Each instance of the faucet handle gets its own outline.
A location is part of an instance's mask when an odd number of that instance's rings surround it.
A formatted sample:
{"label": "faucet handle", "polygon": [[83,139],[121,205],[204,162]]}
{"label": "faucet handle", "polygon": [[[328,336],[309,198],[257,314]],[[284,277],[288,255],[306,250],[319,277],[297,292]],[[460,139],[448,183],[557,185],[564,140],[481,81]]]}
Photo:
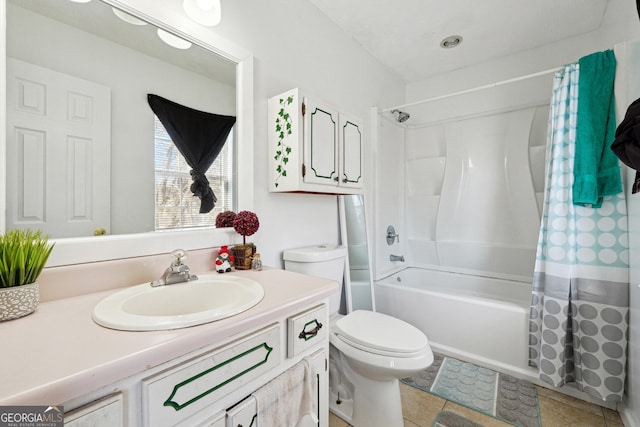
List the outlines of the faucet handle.
{"label": "faucet handle", "polygon": [[172,263],[173,266],[183,265],[183,261],[187,259],[187,253],[185,250],[181,249],[176,249],[171,252],[171,255],[174,259]]}

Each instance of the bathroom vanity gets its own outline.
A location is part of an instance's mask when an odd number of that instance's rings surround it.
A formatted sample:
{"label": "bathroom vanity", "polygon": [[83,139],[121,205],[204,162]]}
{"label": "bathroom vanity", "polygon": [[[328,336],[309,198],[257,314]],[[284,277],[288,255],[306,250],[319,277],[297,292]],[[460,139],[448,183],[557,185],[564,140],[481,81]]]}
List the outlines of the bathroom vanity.
{"label": "bathroom vanity", "polygon": [[256,426],[257,403],[252,393],[305,359],[313,365],[317,380],[318,426],[328,426],[328,382],[327,366],[328,344],[328,297],[339,290],[336,282],[276,269],[258,271],[241,271],[227,274],[257,280],[264,288],[264,299],[252,308],[238,315],[202,325],[172,330],[137,332],[114,330],[99,326],[90,318],[95,305],[114,291],[102,292],[45,302],[32,315],[0,324],[0,340],[3,344],[3,362],[0,366],[0,377],[4,379],[0,392],[0,405],[64,405],[65,425],[120,426]]}

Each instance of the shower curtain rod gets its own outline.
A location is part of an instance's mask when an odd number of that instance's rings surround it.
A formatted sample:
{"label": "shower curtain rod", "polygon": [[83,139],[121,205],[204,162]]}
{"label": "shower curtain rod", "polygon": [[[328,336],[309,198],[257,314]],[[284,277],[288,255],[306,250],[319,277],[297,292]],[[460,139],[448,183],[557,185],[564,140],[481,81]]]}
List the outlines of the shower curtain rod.
{"label": "shower curtain rod", "polygon": [[564,69],[564,66],[562,66],[526,75],[497,82],[473,88],[438,96],[400,105],[379,110],[380,113],[389,112],[393,110],[404,108],[442,99],[473,92],[485,89],[497,87],[503,85],[528,79],[548,74]]}

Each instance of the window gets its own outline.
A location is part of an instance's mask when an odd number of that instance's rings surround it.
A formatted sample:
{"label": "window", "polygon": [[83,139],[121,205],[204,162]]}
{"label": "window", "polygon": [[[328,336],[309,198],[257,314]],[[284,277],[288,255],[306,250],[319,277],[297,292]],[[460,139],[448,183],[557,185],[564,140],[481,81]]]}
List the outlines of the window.
{"label": "window", "polygon": [[191,183],[190,168],[156,116],[155,124],[155,230],[164,230],[180,228],[209,227],[215,226],[215,219],[218,213],[227,210],[234,210],[234,199],[235,191],[233,179],[234,167],[234,131],[231,131],[222,150],[207,172],[206,176],[217,199],[216,205],[212,211],[206,214],[199,214],[200,199],[194,196],[190,190]]}

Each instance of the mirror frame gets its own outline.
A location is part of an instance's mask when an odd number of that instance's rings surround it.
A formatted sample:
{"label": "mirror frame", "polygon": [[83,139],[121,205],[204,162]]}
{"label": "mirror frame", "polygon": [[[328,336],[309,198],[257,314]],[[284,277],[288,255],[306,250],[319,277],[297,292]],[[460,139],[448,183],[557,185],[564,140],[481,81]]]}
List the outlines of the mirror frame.
{"label": "mirror frame", "polygon": [[[254,195],[253,150],[254,140],[254,61],[251,53],[190,20],[184,13],[177,13],[166,6],[143,0],[96,0],[117,8],[198,45],[226,59],[236,63],[236,133],[237,147],[235,176],[237,187],[237,210],[252,210]],[[231,228],[218,229],[209,228],[193,230],[173,231],[160,231],[136,234],[54,239],[55,249],[48,260],[47,267],[51,267],[167,253],[176,248],[191,250],[209,248],[220,245],[240,243],[240,236]],[[0,232],[4,232],[6,227],[6,102],[1,102],[0,107],[0,174]],[[6,59],[7,0],[0,0],[0,54]],[[6,95],[6,60],[0,62],[0,80]]]}

